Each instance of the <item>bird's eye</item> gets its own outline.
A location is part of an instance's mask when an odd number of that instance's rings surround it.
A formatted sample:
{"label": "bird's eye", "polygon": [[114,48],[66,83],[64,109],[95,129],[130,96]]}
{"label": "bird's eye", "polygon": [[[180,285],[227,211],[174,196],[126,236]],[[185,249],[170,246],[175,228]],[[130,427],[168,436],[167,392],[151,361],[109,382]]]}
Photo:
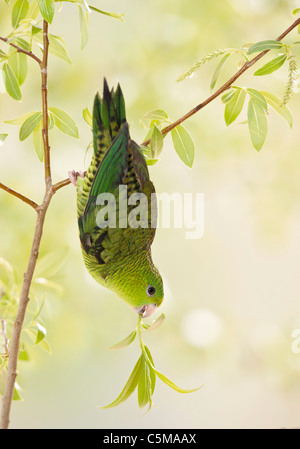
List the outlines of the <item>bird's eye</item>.
{"label": "bird's eye", "polygon": [[155,293],[156,291],[155,287],[154,287],[150,285],[148,285],[146,292],[148,296],[152,297]]}

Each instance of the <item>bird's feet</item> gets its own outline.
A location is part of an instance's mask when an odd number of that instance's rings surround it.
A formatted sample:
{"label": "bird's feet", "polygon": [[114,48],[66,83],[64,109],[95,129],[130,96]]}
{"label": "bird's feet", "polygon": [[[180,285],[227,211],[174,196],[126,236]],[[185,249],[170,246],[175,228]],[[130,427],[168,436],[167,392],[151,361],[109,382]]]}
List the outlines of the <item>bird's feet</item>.
{"label": "bird's feet", "polygon": [[86,172],[81,171],[77,172],[74,170],[68,172],[68,176],[71,182],[75,187],[76,185],[76,181],[78,176],[81,176],[79,177],[84,178]]}

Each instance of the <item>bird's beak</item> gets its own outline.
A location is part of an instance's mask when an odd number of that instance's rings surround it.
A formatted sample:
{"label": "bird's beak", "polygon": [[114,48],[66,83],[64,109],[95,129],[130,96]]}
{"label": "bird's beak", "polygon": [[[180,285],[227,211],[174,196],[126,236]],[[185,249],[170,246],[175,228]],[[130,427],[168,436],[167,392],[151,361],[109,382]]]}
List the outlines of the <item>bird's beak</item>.
{"label": "bird's beak", "polygon": [[153,314],[157,307],[157,304],[148,304],[150,305],[145,305],[141,307],[134,307],[135,312],[136,312],[144,318],[151,316]]}

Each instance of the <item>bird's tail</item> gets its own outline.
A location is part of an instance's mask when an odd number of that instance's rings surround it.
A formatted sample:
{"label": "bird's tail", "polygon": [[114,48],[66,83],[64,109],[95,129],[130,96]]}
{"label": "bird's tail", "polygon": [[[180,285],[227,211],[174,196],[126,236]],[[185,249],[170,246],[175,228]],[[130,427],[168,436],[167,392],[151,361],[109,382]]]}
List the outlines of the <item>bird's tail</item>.
{"label": "bird's tail", "polygon": [[104,155],[111,144],[112,141],[119,132],[126,121],[125,108],[125,103],[122,91],[120,85],[117,86],[116,91],[109,89],[106,79],[104,77],[103,98],[100,97],[99,93],[97,93],[94,100],[93,113],[93,139],[94,153],[99,162]]}
{"label": "bird's tail", "polygon": [[123,94],[119,84],[116,90],[109,90],[106,79],[104,77],[103,98],[97,93],[94,100],[93,113],[93,140],[94,154],[83,180],[79,177],[77,180],[77,212],[79,217],[83,215],[95,177],[103,158],[110,146],[112,141],[120,131],[126,121],[125,112],[125,104]]}

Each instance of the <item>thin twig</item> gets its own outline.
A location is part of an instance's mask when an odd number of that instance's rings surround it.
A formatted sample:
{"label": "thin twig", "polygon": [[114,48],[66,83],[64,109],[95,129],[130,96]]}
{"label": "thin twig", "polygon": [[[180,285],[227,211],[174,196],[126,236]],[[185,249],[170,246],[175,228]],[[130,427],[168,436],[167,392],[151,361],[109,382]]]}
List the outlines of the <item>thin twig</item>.
{"label": "thin twig", "polygon": [[4,190],[10,194],[18,198],[32,207],[36,210],[36,209],[38,206],[38,204],[32,200],[18,192],[1,183],[0,184],[0,188]]}
{"label": "thin twig", "polygon": [[67,185],[71,182],[69,178],[66,179],[61,181],[56,183],[56,184],[53,185],[53,189],[55,192],[63,187]]}
{"label": "thin twig", "polygon": [[46,189],[50,189],[52,184],[51,175],[50,155],[50,151],[48,131],[48,93],[47,89],[48,69],[48,50],[49,46],[48,31],[48,24],[44,19],[43,24],[43,58],[41,66],[41,79],[42,101],[42,107],[43,127],[42,131],[44,150],[44,163],[45,177]]}
{"label": "thin twig", "polygon": [[9,45],[13,47],[18,51],[16,52],[22,53],[30,57],[36,61],[40,66],[42,62],[42,60],[31,51],[28,51],[18,46],[13,43],[8,41],[8,38],[5,38],[0,36],[0,40],[4,41],[5,42]]}
{"label": "thin twig", "polygon": [[[54,191],[55,192],[65,186],[69,184],[70,182],[70,178],[68,178],[57,183],[52,186],[52,187]],[[77,176],[85,176],[87,172],[87,171],[82,172],[84,173],[80,172],[76,172],[75,176],[77,180]]]}

